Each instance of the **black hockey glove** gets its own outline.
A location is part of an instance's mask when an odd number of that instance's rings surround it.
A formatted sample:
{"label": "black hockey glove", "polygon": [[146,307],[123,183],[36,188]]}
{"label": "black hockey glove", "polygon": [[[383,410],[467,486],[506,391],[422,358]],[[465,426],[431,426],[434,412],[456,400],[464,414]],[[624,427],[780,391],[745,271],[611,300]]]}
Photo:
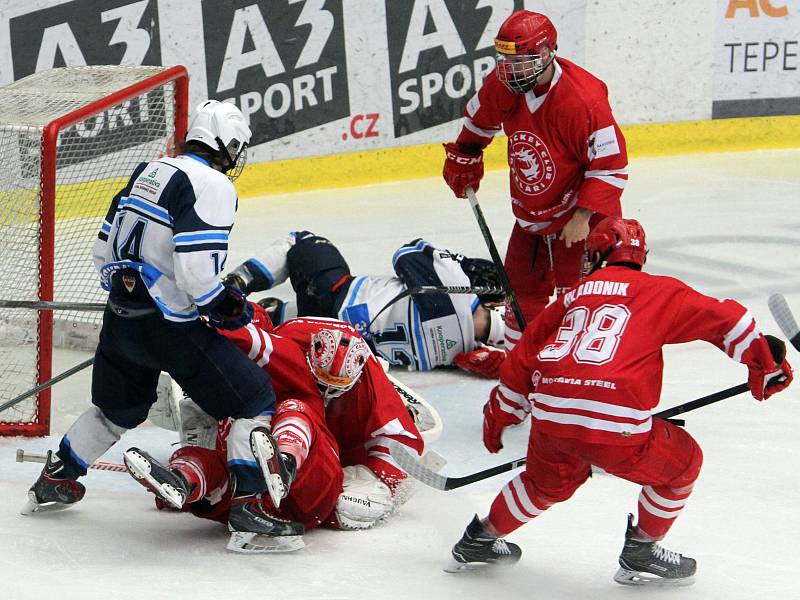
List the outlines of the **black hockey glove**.
{"label": "black hockey glove", "polygon": [[214,327],[219,329],[232,330],[238,329],[250,323],[253,315],[253,310],[252,306],[246,299],[242,291],[235,287],[231,286],[225,286],[225,291],[222,298],[207,315],[210,324]]}

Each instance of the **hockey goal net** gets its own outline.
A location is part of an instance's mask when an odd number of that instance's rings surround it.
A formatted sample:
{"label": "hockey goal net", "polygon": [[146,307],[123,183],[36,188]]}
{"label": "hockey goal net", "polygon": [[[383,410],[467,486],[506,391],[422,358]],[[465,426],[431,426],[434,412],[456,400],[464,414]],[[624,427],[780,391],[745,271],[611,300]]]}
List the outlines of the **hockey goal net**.
{"label": "hockey goal net", "polygon": [[[106,295],[100,287],[90,254],[112,196],[124,185],[137,163],[172,154],[186,132],[188,76],[184,67],[90,66],[58,68],[28,76],[0,89],[0,240],[0,299],[89,303],[104,302]],[[52,378],[53,346],[92,349],[97,339],[102,313],[0,308],[0,407]],[[0,435],[48,435],[50,419],[50,392],[49,388],[0,412]]]}

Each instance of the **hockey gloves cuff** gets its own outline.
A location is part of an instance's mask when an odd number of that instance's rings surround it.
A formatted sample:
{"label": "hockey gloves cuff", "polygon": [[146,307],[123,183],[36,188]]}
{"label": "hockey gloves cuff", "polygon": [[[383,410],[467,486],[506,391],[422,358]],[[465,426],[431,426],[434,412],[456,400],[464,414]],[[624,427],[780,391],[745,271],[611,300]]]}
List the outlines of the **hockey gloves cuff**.
{"label": "hockey gloves cuff", "polygon": [[469,352],[461,352],[454,357],[453,362],[456,366],[466,371],[486,378],[495,379],[499,377],[499,372],[502,365],[506,358],[506,351],[489,346],[482,346]]}
{"label": "hockey gloves cuff", "polygon": [[483,153],[481,149],[470,148],[454,143],[443,144],[446,155],[443,171],[443,178],[457,197],[466,198],[466,188],[471,187],[477,192],[484,173]]}
{"label": "hockey gloves cuff", "polygon": [[772,395],[785,389],[793,380],[792,368],[785,359],[786,350],[785,343],[775,336],[767,335],[754,341],[752,351],[755,364],[751,362],[748,363],[749,374],[748,379],[748,386],[754,398],[760,401],[768,399]]}
{"label": "hockey gloves cuff", "polygon": [[514,406],[505,399],[500,391],[500,386],[495,386],[490,393],[490,398],[483,408],[484,417],[483,422],[483,444],[490,453],[497,453],[503,448],[502,439],[502,433],[506,427],[519,424],[527,418],[527,413],[520,407]]}
{"label": "hockey gloves cuff", "polygon": [[235,330],[245,326],[251,321],[253,314],[252,304],[246,300],[243,293],[238,288],[231,286],[225,286],[225,290],[222,295],[222,298],[207,315],[209,321],[212,326],[218,329],[231,330]]}

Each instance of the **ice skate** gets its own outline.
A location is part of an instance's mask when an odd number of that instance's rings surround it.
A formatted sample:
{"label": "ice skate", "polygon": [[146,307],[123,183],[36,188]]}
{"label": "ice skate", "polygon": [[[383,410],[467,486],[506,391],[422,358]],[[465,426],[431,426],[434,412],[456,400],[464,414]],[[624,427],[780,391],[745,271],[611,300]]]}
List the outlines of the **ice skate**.
{"label": "ice skate", "polygon": [[123,458],[126,469],[131,476],[158,497],[165,501],[168,506],[181,509],[190,492],[188,484],[181,474],[164,466],[145,452],[137,448],[133,447],[124,452]]}
{"label": "ice skate", "polygon": [[521,559],[521,550],[519,546],[488,534],[476,514],[465,531],[463,536],[455,545],[452,550],[452,561],[444,567],[444,571],[452,573],[484,567],[488,565],[513,565]]}
{"label": "ice skate", "polygon": [[264,502],[261,495],[249,495],[233,498],[229,514],[228,527],[231,532],[231,536],[227,546],[228,550],[241,553],[279,553],[295,551],[304,547],[303,537],[304,527],[302,523],[287,520],[271,514],[265,509]]}
{"label": "ice skate", "polygon": [[684,586],[693,584],[696,570],[696,560],[668,550],[653,542],[639,541],[631,538],[634,532],[633,515],[629,513],[625,544],[619,558],[620,568],[614,576],[616,582],[625,585]]}
{"label": "ice skate", "polygon": [[255,427],[250,434],[250,441],[251,449],[261,469],[267,485],[267,490],[275,507],[280,506],[280,501],[288,495],[291,484],[296,474],[296,467],[294,457],[280,452],[276,441],[265,427]]}
{"label": "ice skate", "polygon": [[59,474],[63,467],[62,461],[56,458],[52,451],[47,452],[47,461],[39,477],[28,492],[28,500],[21,510],[21,515],[28,515],[39,512],[63,510],[72,506],[83,498],[85,491],[85,486],[76,480],[60,477]]}

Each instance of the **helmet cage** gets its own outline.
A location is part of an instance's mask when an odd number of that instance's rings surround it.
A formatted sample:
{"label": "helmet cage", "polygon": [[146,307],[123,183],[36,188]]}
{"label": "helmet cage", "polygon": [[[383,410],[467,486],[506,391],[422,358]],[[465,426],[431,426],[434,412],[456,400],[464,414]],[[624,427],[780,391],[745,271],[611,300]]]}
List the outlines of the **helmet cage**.
{"label": "helmet cage", "polygon": [[535,87],[539,78],[552,61],[555,55],[555,50],[546,59],[543,54],[509,55],[501,53],[496,54],[497,64],[497,78],[512,92],[523,94]]}

